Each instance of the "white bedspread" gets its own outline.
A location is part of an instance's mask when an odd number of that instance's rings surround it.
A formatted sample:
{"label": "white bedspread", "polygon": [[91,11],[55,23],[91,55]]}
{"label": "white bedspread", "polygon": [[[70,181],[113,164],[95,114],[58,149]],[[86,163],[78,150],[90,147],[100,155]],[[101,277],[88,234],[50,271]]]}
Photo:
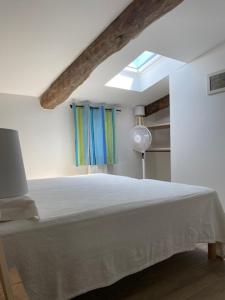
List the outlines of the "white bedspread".
{"label": "white bedspread", "polygon": [[24,221],[9,222],[0,224],[0,233],[5,243],[9,264],[17,266],[32,300],[66,300],[95,288],[106,286],[129,274],[136,272],[167,258],[175,253],[193,249],[198,242],[213,242],[218,241],[225,242],[225,216],[215,191],[207,188],[150,180],[141,180],[111,175],[98,174],[93,175],[37,180],[29,181],[30,197],[35,200],[40,216],[40,222]]}

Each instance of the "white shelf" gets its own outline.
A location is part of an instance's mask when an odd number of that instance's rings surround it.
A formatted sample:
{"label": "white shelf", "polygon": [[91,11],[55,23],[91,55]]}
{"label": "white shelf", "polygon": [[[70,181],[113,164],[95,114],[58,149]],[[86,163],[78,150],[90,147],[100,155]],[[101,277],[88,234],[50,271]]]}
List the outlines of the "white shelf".
{"label": "white shelf", "polygon": [[148,150],[145,152],[170,152],[171,150],[171,148],[169,147],[153,147]]}
{"label": "white shelf", "polygon": [[150,129],[159,129],[170,128],[170,123],[163,123],[159,124],[153,124],[147,127]]}

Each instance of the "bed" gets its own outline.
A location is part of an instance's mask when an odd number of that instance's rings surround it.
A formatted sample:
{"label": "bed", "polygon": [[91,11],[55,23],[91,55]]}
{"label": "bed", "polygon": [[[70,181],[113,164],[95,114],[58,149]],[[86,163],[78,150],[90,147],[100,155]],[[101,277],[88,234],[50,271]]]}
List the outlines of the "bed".
{"label": "bed", "polygon": [[29,194],[35,201],[39,211],[40,221],[19,221],[7,222],[0,224],[0,234],[4,242],[9,264],[17,267],[22,277],[27,290],[32,300],[67,300],[90,290],[109,285],[130,274],[140,271],[177,253],[194,249],[196,244],[201,242],[206,243],[225,242],[225,216],[216,192],[208,188],[151,180],[141,180],[120,176],[102,174],[35,180],[29,181]]}

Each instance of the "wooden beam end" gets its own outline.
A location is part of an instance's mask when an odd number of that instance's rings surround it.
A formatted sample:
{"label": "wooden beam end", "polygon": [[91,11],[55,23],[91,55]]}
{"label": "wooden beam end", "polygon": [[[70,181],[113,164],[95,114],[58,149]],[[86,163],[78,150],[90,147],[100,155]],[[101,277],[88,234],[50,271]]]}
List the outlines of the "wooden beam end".
{"label": "wooden beam end", "polygon": [[[40,105],[45,109],[53,109],[60,103],[66,100],[60,101],[54,94],[53,96],[46,92],[42,94],[40,98]],[[57,98],[57,102],[56,100]]]}
{"label": "wooden beam end", "polygon": [[47,109],[53,109],[56,107],[52,105],[51,102],[47,102],[49,101],[41,98],[40,101],[40,106],[41,104],[42,108]]}

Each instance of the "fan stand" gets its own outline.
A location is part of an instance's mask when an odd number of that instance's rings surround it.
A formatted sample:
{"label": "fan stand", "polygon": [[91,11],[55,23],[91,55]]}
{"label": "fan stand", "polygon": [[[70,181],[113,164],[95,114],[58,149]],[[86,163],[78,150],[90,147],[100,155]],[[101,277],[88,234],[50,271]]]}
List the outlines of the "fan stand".
{"label": "fan stand", "polygon": [[[141,153],[142,163],[142,179],[146,179],[146,174],[145,159],[145,152],[143,152]],[[143,110],[143,114],[137,115],[139,114],[134,115],[136,116],[136,125],[142,125],[143,127],[144,123],[144,120],[143,115],[144,117],[144,112]]]}
{"label": "fan stand", "polygon": [[145,179],[146,177],[145,162],[145,153],[143,153],[145,152],[141,153],[142,157],[142,179]]}
{"label": "fan stand", "polygon": [[[142,159],[142,179],[145,179],[146,178],[146,174],[145,161],[145,153],[143,153],[145,152],[141,153]],[[143,116],[136,116],[136,124],[139,125],[144,125],[144,123]]]}

